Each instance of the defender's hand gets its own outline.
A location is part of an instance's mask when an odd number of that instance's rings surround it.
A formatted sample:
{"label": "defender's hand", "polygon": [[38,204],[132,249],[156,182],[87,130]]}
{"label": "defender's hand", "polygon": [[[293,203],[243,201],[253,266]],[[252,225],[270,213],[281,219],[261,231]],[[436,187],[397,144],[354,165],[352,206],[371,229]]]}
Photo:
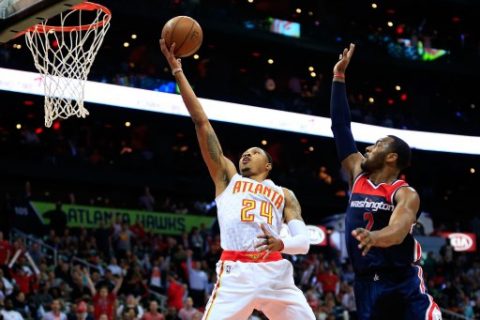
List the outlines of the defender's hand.
{"label": "defender's hand", "polygon": [[260,241],[255,247],[259,251],[261,252],[266,251],[270,252],[275,251],[279,251],[283,250],[284,246],[283,241],[279,238],[277,238],[271,234],[271,233],[268,229],[265,224],[261,224],[260,226],[263,232],[263,234],[257,236],[257,238],[262,239],[264,241]]}
{"label": "defender's hand", "polygon": [[339,55],[339,60],[335,65],[333,69],[334,74],[344,74],[349,63],[353,55],[355,48],[355,46],[352,42],[349,47],[344,49],[342,54]]}
{"label": "defender's hand", "polygon": [[375,246],[376,242],[375,233],[367,230],[363,228],[358,228],[352,231],[352,236],[353,236],[360,242],[358,246],[358,248],[362,250],[362,255],[364,256],[368,253],[371,248]]}
{"label": "defender's hand", "polygon": [[182,67],[181,63],[181,59],[176,59],[174,53],[175,45],[177,44],[173,43],[171,44],[170,48],[167,47],[164,39],[160,39],[160,45],[161,51],[165,57],[172,71],[173,70],[178,69]]}

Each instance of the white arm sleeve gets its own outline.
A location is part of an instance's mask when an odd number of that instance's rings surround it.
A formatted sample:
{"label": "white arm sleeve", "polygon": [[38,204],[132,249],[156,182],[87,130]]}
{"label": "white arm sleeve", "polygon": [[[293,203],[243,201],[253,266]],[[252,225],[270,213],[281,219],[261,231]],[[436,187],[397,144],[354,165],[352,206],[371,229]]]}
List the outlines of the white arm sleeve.
{"label": "white arm sleeve", "polygon": [[302,220],[294,219],[287,223],[291,236],[282,239],[285,248],[281,251],[284,253],[293,255],[298,254],[307,254],[309,250],[309,246],[310,246],[308,238],[308,232],[305,224]]}

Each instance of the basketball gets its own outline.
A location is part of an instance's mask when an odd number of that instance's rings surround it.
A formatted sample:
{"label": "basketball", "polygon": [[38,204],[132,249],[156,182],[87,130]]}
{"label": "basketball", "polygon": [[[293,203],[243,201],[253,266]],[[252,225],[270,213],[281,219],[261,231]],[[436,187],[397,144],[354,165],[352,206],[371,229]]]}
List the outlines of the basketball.
{"label": "basketball", "polygon": [[186,16],[177,16],[167,21],[163,28],[161,36],[165,41],[166,46],[170,48],[171,43],[175,43],[175,48],[174,53],[176,57],[187,57],[193,55],[201,46],[203,39],[203,32],[197,21],[190,17]]}

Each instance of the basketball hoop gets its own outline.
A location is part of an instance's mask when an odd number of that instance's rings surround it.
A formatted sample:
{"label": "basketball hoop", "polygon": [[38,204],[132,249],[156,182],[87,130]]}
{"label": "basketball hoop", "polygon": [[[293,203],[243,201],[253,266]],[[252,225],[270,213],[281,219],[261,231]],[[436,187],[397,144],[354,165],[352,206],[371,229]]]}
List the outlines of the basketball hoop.
{"label": "basketball hoop", "polygon": [[[72,7],[67,11],[60,14],[58,26],[48,25],[48,19],[41,23],[31,27],[25,31],[26,43],[33,55],[35,66],[43,76],[43,80],[45,99],[45,126],[50,127],[55,119],[59,118],[66,119],[73,115],[84,118],[90,113],[84,106],[84,90],[87,77],[96,55],[110,26],[111,13],[109,9],[99,4],[88,2],[83,2]],[[92,22],[84,24],[86,19]]]}

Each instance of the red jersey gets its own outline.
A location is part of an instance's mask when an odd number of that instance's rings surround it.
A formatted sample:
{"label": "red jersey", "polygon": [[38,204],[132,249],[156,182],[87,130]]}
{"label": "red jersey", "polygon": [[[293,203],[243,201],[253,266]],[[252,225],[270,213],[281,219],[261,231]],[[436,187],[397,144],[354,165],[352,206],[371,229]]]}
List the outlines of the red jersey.
{"label": "red jersey", "polygon": [[183,298],[185,291],[185,289],[183,285],[175,281],[169,282],[169,286],[167,291],[168,301],[167,303],[168,307],[174,307],[177,311],[181,309],[183,306]]}
{"label": "red jersey", "polygon": [[112,292],[108,294],[105,298],[101,297],[99,293],[96,293],[94,297],[93,296],[94,313],[94,317],[95,319],[99,319],[102,314],[106,314],[107,315],[109,320],[113,320],[114,318],[114,311],[116,299],[116,294]]}

